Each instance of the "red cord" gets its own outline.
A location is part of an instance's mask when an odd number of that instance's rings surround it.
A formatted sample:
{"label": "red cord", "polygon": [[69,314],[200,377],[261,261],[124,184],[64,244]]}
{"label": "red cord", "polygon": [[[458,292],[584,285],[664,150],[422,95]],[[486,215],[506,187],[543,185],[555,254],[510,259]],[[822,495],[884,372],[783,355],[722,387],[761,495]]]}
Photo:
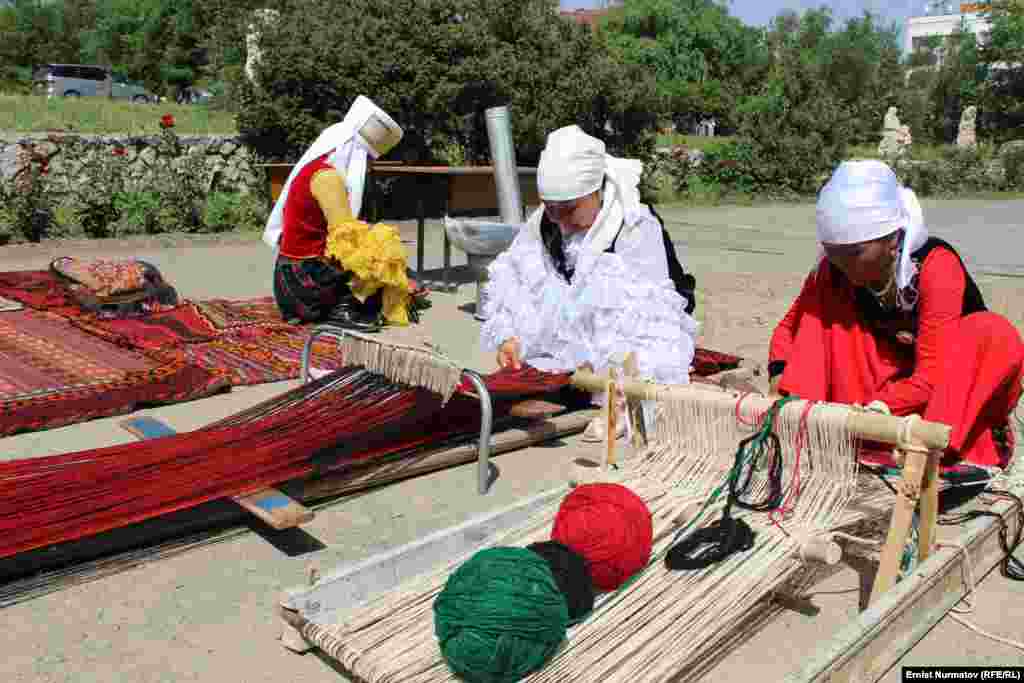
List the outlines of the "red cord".
{"label": "red cord", "polygon": [[[795,453],[793,471],[789,493],[778,510],[769,512],[769,517],[773,524],[785,532],[781,526],[780,521],[790,514],[794,508],[801,492],[800,467],[802,451],[806,441],[808,431],[807,424],[809,413],[815,402],[807,401],[800,418],[797,435],[794,440]],[[778,518],[775,517],[778,512]]]}

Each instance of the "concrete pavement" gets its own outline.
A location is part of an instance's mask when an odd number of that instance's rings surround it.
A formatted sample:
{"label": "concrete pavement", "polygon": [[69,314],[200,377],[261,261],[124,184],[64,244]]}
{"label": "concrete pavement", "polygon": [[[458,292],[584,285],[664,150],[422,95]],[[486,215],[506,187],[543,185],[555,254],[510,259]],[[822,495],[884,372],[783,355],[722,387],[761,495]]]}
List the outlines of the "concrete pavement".
{"label": "concrete pavement", "polygon": [[[274,533],[244,534],[0,611],[0,681],[147,682],[151,681],[342,681],[345,677],[315,655],[298,656],[279,647],[273,609],[279,589],[304,582],[310,564],[328,570],[342,562],[363,558],[565,482],[572,459],[589,451],[575,439],[497,457],[500,478],[487,496],[476,495],[474,466],[458,467],[339,500],[323,507],[305,533],[317,541],[308,552],[283,552]],[[686,243],[686,260],[711,297],[724,292],[707,315],[722,316],[743,305],[743,292],[760,296],[758,324],[717,327],[714,346],[723,350],[763,349],[779,310],[785,310],[815,255],[812,205],[775,206],[660,210],[677,245]],[[261,296],[269,293],[270,253],[254,235],[201,245],[137,240],[120,245],[94,245],[91,253],[69,251],[71,244],[0,249],[0,270],[45,267],[53,256],[70,254],[88,257],[131,255],[153,261],[186,298]],[[958,244],[973,267],[995,274],[984,278],[985,286],[1014,302],[1018,297],[1015,279],[1022,267],[1019,215],[1024,202],[928,202],[924,208],[934,232]],[[856,604],[857,576],[849,575],[812,600],[823,609],[814,619],[790,613],[752,639],[704,680],[774,679],[781,649],[801,651],[843,624]],[[436,293],[422,324],[404,332],[411,339],[426,335],[466,367],[489,371],[494,361],[477,347],[478,324],[472,317],[473,285],[463,285],[454,293]],[[1021,653],[972,634],[947,618],[905,658],[905,663],[1020,664]],[[28,457],[131,441],[114,418],[4,439],[0,458]],[[238,411],[295,385],[288,382],[241,389],[201,401],[149,410],[179,430],[189,430]],[[994,632],[1024,640],[1020,586],[992,575],[980,587],[974,619]],[[439,223],[431,222],[426,248],[430,277],[437,276],[441,258]],[[414,239],[415,225],[401,224],[404,238]],[[461,268],[456,274],[465,283],[470,276]],[[884,680],[898,681],[898,669]]]}

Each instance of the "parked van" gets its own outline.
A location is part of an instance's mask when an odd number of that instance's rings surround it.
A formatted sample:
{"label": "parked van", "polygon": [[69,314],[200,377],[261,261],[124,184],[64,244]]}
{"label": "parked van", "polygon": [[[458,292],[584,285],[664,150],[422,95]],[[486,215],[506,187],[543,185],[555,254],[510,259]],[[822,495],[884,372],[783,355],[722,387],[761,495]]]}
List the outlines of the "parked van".
{"label": "parked van", "polygon": [[36,92],[51,97],[61,96],[66,97],[95,96],[129,100],[138,103],[157,102],[157,97],[138,84],[129,82],[125,77],[114,73],[107,66],[70,64],[46,64],[36,68],[33,76]]}

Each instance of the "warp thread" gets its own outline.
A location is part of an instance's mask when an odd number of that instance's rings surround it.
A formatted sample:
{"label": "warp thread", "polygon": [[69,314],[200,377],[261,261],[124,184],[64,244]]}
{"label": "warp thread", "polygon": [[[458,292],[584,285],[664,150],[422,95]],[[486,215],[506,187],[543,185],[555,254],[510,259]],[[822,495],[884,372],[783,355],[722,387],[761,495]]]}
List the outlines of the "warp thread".
{"label": "warp thread", "polygon": [[462,369],[451,360],[438,354],[435,350],[377,340],[347,330],[338,345],[346,365],[362,367],[369,371],[380,374],[397,383],[423,388],[441,395],[443,404],[448,402],[458,386],[462,375]]}
{"label": "warp thread", "polygon": [[[783,504],[781,441],[774,430],[774,423],[782,407],[787,403],[798,399],[792,395],[776,401],[765,414],[757,431],[751,436],[741,441],[726,481],[713,492],[709,502],[714,502],[724,487],[728,487],[728,496],[721,518],[710,526],[697,530],[670,548],[664,560],[669,570],[691,570],[702,569],[721,561],[736,553],[750,550],[754,545],[756,534],[745,521],[731,517],[732,505],[755,512],[769,512],[780,508]],[[741,497],[750,493],[754,471],[767,469],[767,494],[762,501],[745,500]]]}

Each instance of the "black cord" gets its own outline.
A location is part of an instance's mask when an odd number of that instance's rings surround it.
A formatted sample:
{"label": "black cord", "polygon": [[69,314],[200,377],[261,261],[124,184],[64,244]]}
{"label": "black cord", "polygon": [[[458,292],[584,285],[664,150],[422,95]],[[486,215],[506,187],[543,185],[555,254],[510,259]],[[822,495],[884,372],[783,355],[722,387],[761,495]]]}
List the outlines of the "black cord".
{"label": "black cord", "polygon": [[[766,512],[781,507],[783,500],[782,480],[783,462],[780,439],[766,424],[764,428],[739,443],[728,481],[728,498],[721,518],[713,524],[698,530],[669,549],[665,559],[666,566],[671,570],[687,570],[702,569],[722,560],[737,552],[742,552],[752,548],[756,534],[744,520],[731,518],[731,505],[755,512]],[[763,501],[748,501],[743,498],[749,493],[754,472],[766,458],[768,471],[768,491]],[[765,421],[774,420],[776,414],[772,413],[765,417]],[[775,413],[782,404],[777,403],[772,409]]]}

